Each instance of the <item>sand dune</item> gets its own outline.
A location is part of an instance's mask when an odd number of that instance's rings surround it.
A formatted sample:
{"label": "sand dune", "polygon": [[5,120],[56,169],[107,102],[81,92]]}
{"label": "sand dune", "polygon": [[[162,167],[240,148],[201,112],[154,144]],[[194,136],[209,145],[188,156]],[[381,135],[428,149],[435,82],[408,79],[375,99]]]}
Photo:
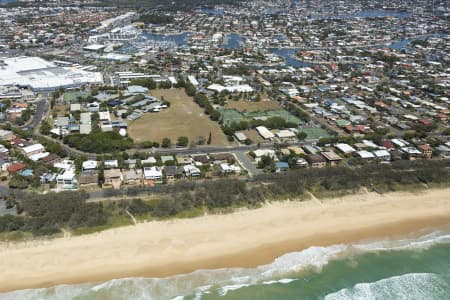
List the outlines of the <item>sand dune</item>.
{"label": "sand dune", "polygon": [[450,223],[450,188],[419,193],[394,193],[383,195],[368,193],[321,201],[313,200],[305,202],[276,202],[255,210],[246,210],[226,215],[212,215],[199,218],[143,223],[137,225],[113,229],[90,235],[0,245],[0,291],[49,286],[58,284],[103,281],[114,278],[136,276],[157,277],[180,273],[184,273],[203,268],[234,267],[245,267],[267,263],[283,253],[303,249],[310,246],[352,242],[374,238],[406,234],[423,228],[439,226]]}

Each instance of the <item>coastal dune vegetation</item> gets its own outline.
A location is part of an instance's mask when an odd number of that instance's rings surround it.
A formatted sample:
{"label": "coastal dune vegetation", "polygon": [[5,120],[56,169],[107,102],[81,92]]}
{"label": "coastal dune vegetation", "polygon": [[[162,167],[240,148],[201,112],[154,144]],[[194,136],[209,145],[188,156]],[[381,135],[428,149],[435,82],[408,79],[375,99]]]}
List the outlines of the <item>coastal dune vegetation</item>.
{"label": "coastal dune vegetation", "polygon": [[19,191],[7,197],[8,206],[16,205],[18,216],[7,215],[0,218],[0,236],[4,239],[18,239],[29,236],[42,236],[59,234],[63,232],[86,233],[122,225],[130,225],[136,220],[150,220],[173,217],[191,217],[209,213],[218,213],[229,212],[238,207],[256,208],[269,201],[284,200],[307,200],[311,194],[319,198],[324,198],[359,192],[364,188],[370,191],[381,193],[398,190],[428,188],[446,186],[450,181],[450,160],[417,161],[397,161],[390,164],[369,164],[351,168],[342,166],[318,169],[299,169],[281,174],[264,174],[247,181],[227,178],[207,181],[183,181],[170,186],[159,185],[149,189],[136,187],[127,189],[125,198],[124,191],[109,190],[107,197],[108,201],[98,201],[98,199],[89,199],[89,195],[83,191],[40,194]]}

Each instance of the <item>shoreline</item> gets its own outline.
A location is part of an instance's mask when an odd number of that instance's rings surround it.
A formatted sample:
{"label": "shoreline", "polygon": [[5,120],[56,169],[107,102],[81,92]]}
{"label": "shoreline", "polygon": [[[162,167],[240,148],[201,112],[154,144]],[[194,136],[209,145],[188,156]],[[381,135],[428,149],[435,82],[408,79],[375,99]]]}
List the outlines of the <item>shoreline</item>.
{"label": "shoreline", "polygon": [[358,194],[320,201],[312,200],[301,202],[290,201],[282,202],[272,202],[259,209],[240,211],[224,215],[211,215],[195,218],[151,222],[111,229],[93,234],[48,240],[0,244],[0,292],[29,288],[49,287],[56,285],[100,282],[122,277],[161,277],[192,272],[199,269],[208,269],[242,267],[253,267],[271,262],[277,257],[289,252],[299,251],[312,246],[328,246],[333,244],[350,243],[402,236],[426,229],[431,229],[450,224],[450,188],[414,193],[398,192],[381,195],[373,193]]}

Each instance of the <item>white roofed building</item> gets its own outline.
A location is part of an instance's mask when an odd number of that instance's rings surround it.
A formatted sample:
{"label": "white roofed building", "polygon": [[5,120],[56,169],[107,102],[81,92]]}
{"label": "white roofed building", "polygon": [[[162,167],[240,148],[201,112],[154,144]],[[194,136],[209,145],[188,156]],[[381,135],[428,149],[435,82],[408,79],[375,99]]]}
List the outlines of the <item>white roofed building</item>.
{"label": "white roofed building", "polygon": [[34,91],[51,91],[60,88],[75,88],[91,84],[103,84],[103,75],[99,72],[91,72],[75,67],[62,67],[38,57],[29,57],[22,56],[10,58],[0,58],[3,63],[0,69],[0,85],[25,87],[30,88]]}
{"label": "white roofed building", "polygon": [[382,150],[377,150],[373,152],[377,159],[385,160],[389,160],[391,159],[391,155],[389,151],[384,149],[380,149]]}
{"label": "white roofed building", "polygon": [[275,137],[275,135],[268,129],[264,126],[259,126],[255,128],[260,136],[261,135],[264,139],[271,139]]}
{"label": "white roofed building", "polygon": [[153,166],[151,167],[144,167],[143,172],[144,180],[151,180],[155,182],[162,182],[163,176],[163,174],[161,168],[157,166]]}
{"label": "white roofed building", "polygon": [[258,149],[254,151],[253,152],[255,156],[255,159],[258,161],[261,157],[266,156],[268,156],[274,159],[276,158],[276,155],[274,150],[270,149]]}
{"label": "white roofed building", "polygon": [[102,121],[109,121],[111,120],[109,111],[102,111],[98,112],[99,116],[99,120]]}
{"label": "white roofed building", "polygon": [[345,154],[347,154],[351,153],[356,152],[356,149],[347,144],[341,143],[339,143],[334,146],[338,149],[338,150]]}
{"label": "white roofed building", "polygon": [[197,177],[201,176],[201,172],[200,169],[193,165],[184,165],[183,168],[183,170],[186,176],[189,177]]}
{"label": "white roofed building", "polygon": [[238,93],[243,92],[241,93],[249,92],[253,92],[254,90],[252,87],[247,84],[237,85],[225,86],[218,84],[212,84],[208,86],[207,89],[221,93],[224,89],[225,90],[232,93]]}
{"label": "white roofed building", "polygon": [[222,174],[229,174],[233,173],[238,174],[241,172],[241,168],[238,166],[237,166],[230,164],[226,163],[222,163],[221,165],[220,163],[220,170]]}
{"label": "white roofed building", "polygon": [[280,130],[275,134],[278,138],[285,139],[290,139],[296,137],[296,134],[290,130]]}
{"label": "white roofed building", "polygon": [[93,170],[97,169],[98,165],[98,162],[94,160],[87,160],[82,163],[82,167],[83,171],[86,170]]}
{"label": "white roofed building", "polygon": [[42,153],[46,150],[45,149],[43,145],[38,143],[39,144],[35,144],[28,146],[27,146],[21,149],[26,156],[29,157],[36,154],[41,153]]}
{"label": "white roofed building", "polygon": [[196,87],[200,84],[199,83],[195,77],[196,76],[190,75],[187,77],[189,82],[195,87]]}
{"label": "white roofed building", "polygon": [[69,168],[64,170],[63,173],[60,174],[56,177],[57,189],[66,190],[76,189],[78,181],[77,183],[76,176],[75,168],[72,164],[72,167]]}
{"label": "white roofed building", "polygon": [[363,150],[361,151],[357,151],[356,154],[362,159],[371,159],[375,158],[375,155],[371,152]]}

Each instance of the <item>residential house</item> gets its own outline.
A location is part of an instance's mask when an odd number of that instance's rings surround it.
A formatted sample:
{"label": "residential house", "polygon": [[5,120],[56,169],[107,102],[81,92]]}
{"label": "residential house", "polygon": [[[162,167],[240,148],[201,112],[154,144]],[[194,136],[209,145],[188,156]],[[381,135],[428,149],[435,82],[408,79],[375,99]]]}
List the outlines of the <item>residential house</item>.
{"label": "residential house", "polygon": [[444,145],[438,145],[440,146],[436,147],[436,151],[442,156],[447,158],[450,157],[450,146]]}
{"label": "residential house", "polygon": [[78,183],[76,179],[75,169],[76,168],[72,167],[65,170],[60,174],[56,176],[57,189],[68,190],[76,189],[78,187]]}
{"label": "residential house", "polygon": [[90,112],[85,112],[80,114],[80,121],[79,130],[80,134],[87,134],[91,133],[92,129],[91,119],[91,115]]}
{"label": "residential house", "polygon": [[308,162],[303,158],[297,158],[296,161],[296,166],[299,167],[306,167],[308,166]]}
{"label": "residential house", "polygon": [[113,127],[111,123],[109,122],[103,122],[100,124],[100,128],[102,132],[111,132],[113,131]]}
{"label": "residential house", "polygon": [[111,120],[109,111],[100,111],[99,113],[98,111],[99,117],[99,121],[102,122],[110,122]]}
{"label": "residential house", "polygon": [[24,169],[25,169],[26,165],[23,163],[12,163],[8,165],[7,170],[9,173],[13,173],[18,172]]}
{"label": "residential house", "polygon": [[50,153],[48,152],[40,152],[42,153],[37,153],[29,156],[28,158],[33,161],[37,161],[47,157]]}
{"label": "residential house", "polygon": [[395,146],[400,148],[408,146],[409,144],[408,142],[401,139],[392,139],[391,141]]}
{"label": "residential house", "polygon": [[373,153],[377,159],[387,161],[391,160],[391,155],[389,151],[384,149],[379,150],[373,151]]}
{"label": "residential house", "polygon": [[183,165],[183,170],[186,177],[200,177],[201,175],[201,171],[196,166],[192,165],[185,165],[184,167]]}
{"label": "residential house", "polygon": [[286,149],[289,149],[291,151],[296,155],[304,155],[305,153],[302,148],[295,146],[291,146]]}
{"label": "residential house", "polygon": [[306,153],[311,154],[316,154],[320,152],[320,149],[318,147],[310,145],[304,145],[303,148]]}
{"label": "residential house", "polygon": [[167,183],[171,183],[174,182],[175,179],[181,178],[183,174],[183,170],[180,168],[176,166],[165,166],[164,169],[164,173]]}
{"label": "residential house", "polygon": [[45,147],[41,144],[37,143],[29,146],[24,147],[21,149],[24,154],[28,157],[29,157],[36,154],[42,153],[45,151]]}
{"label": "residential house", "polygon": [[293,131],[289,130],[285,129],[287,130],[280,130],[274,134],[280,139],[286,140],[295,138],[296,136],[296,135]]}
{"label": "residential house", "polygon": [[52,165],[56,168],[62,170],[68,170],[74,168],[74,162],[71,160],[63,160],[61,161],[56,162]]}
{"label": "residential house", "polygon": [[58,117],[57,117],[54,125],[59,128],[66,129],[68,129],[69,125],[69,117],[64,116],[60,116]]}
{"label": "residential house", "polygon": [[142,184],[143,175],[141,169],[133,170],[135,169],[129,169],[131,170],[124,171],[124,180],[126,184],[131,185],[138,185]]}
{"label": "residential house", "polygon": [[82,163],[82,169],[83,171],[96,170],[98,166],[98,162],[94,160],[87,160]]}
{"label": "residential house", "polygon": [[77,103],[74,103],[70,104],[70,112],[74,112],[82,110],[81,109],[81,104]]}
{"label": "residential house", "polygon": [[80,134],[90,134],[92,130],[92,125],[90,124],[80,124],[79,126],[79,130]]}
{"label": "residential house", "polygon": [[345,154],[350,154],[356,152],[356,149],[355,149],[351,146],[347,144],[343,143],[339,143],[335,145],[335,149],[336,148],[341,152]]}
{"label": "residential house", "polygon": [[342,158],[333,151],[325,151],[321,153],[323,157],[327,160],[328,165],[333,166],[337,165],[338,164],[342,161]]}
{"label": "residential house", "polygon": [[108,170],[104,170],[104,177],[105,179],[104,184],[107,185],[112,185],[114,189],[119,189],[123,180],[122,171],[121,173],[120,169],[106,169]]}
{"label": "residential house", "polygon": [[80,174],[78,181],[80,187],[93,186],[98,184],[98,171],[94,170],[88,170],[90,171],[85,171]]}
{"label": "residential house", "polygon": [[53,165],[53,164],[61,161],[61,157],[56,154],[52,153],[47,156],[43,158],[42,157],[42,162],[49,165]]}
{"label": "residential house", "polygon": [[383,140],[382,142],[382,146],[386,148],[388,150],[394,149],[394,144],[389,140]]}
{"label": "residential house", "polygon": [[326,166],[327,162],[327,161],[324,156],[323,156],[319,154],[307,154],[305,158],[311,167],[316,168],[321,168]]}
{"label": "residential house", "polygon": [[258,163],[263,156],[268,156],[273,159],[277,158],[276,157],[275,151],[271,149],[258,149],[253,152],[255,156],[255,161]]}
{"label": "residential house", "polygon": [[420,145],[417,147],[422,153],[422,157],[425,158],[430,159],[432,156],[433,149],[432,148],[429,144],[422,144],[424,145]]}
{"label": "residential house", "polygon": [[50,172],[48,173],[44,173],[40,176],[40,180],[41,184],[48,184],[56,180],[57,174],[55,174]]}
{"label": "residential house", "polygon": [[91,112],[99,112],[100,104],[97,102],[92,102],[94,103],[90,103],[86,105],[87,109]]}
{"label": "residential house", "polygon": [[209,156],[205,154],[202,154],[198,155],[192,156],[193,159],[196,164],[200,165],[204,164],[208,164],[210,160]]}
{"label": "residential house", "polygon": [[423,153],[416,148],[414,147],[403,147],[399,150],[403,153],[406,154],[408,154],[409,159],[414,159],[421,156],[422,154]]}
{"label": "residential house", "polygon": [[374,159],[375,157],[375,155],[371,152],[364,150],[359,151],[355,152],[358,157],[362,159],[367,160]]}
{"label": "residential house", "polygon": [[241,168],[232,164],[225,163],[221,163],[220,166],[220,171],[222,175],[233,174],[240,174],[241,170]]}
{"label": "residential house", "polygon": [[24,139],[22,139],[18,137],[13,137],[10,141],[11,145],[15,145],[20,147],[24,147],[33,144],[29,142]]}
{"label": "residential house", "polygon": [[104,164],[105,169],[118,168],[118,160],[106,160],[105,159]]}
{"label": "residential house", "polygon": [[147,181],[151,181],[153,183],[162,183],[163,175],[161,168],[157,166],[153,166],[151,167],[144,167],[144,179],[147,183]]}
{"label": "residential house", "polygon": [[235,158],[233,154],[229,153],[213,153],[215,154],[210,154],[211,159],[214,161],[218,161],[222,163],[225,163],[232,164],[235,162]]}

